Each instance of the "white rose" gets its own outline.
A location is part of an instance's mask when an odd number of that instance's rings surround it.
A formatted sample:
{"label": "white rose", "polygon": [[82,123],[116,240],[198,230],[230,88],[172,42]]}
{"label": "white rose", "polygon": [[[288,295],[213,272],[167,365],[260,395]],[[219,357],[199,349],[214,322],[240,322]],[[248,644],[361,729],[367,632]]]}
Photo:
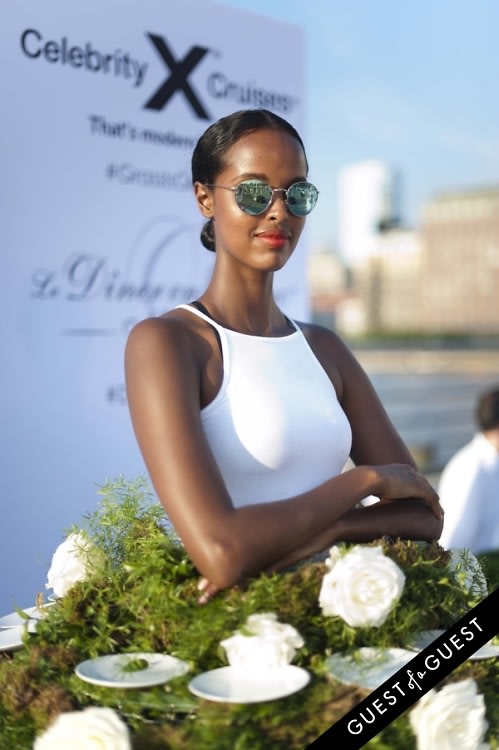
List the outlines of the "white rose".
{"label": "white rose", "polygon": [[483,742],[488,725],[485,719],[485,704],[483,696],[477,692],[477,687],[474,679],[469,679],[444,686],[440,691],[431,690],[420,699],[410,714],[410,724],[417,738],[417,750],[488,750],[489,745]]}
{"label": "white rose", "polygon": [[61,713],[47,730],[35,740],[32,750],[131,750],[129,731],[127,727],[115,712],[111,708],[91,707],[82,711]]}
{"label": "white rose", "polygon": [[372,626],[377,627],[383,624],[392,609],[401,596],[405,582],[405,576],[396,563],[384,555],[382,548],[357,545],[345,554],[340,554],[337,548],[332,548],[330,558],[326,563],[330,570],[324,575],[319,596],[319,603],[324,614],[330,616],[339,615],[349,626]]}
{"label": "white rose", "polygon": [[294,657],[297,649],[303,645],[303,640],[298,632],[291,625],[279,622],[276,615],[272,613],[263,613],[249,616],[242,630],[220,643],[225,650],[230,665],[240,668],[263,668],[284,666],[290,663]]}
{"label": "white rose", "polygon": [[62,597],[69,591],[76,582],[84,580],[87,576],[89,567],[89,553],[91,546],[89,539],[80,533],[72,533],[67,538],[55,551],[47,577],[46,589],[52,589],[56,597]]}

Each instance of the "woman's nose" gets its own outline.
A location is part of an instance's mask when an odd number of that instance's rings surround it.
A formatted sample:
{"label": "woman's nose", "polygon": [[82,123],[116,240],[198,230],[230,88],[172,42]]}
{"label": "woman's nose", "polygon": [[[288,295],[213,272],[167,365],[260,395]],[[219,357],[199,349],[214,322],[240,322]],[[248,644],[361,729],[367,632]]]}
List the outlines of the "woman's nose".
{"label": "woman's nose", "polygon": [[275,214],[280,216],[284,215],[285,217],[288,213],[287,200],[287,191],[284,189],[274,189],[272,197],[271,203],[268,210],[269,215]]}

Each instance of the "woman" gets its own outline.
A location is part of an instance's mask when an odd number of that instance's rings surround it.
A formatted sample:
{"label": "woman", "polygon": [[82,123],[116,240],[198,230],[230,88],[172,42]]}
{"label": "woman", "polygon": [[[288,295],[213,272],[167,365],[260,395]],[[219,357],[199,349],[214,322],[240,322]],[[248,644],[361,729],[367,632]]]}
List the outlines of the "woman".
{"label": "woman", "polygon": [[[215,252],[214,271],[207,290],[191,305],[182,305],[157,318],[143,320],[130,332],[125,359],[129,407],[137,439],[158,497],[201,576],[201,601],[263,570],[278,570],[328,548],[337,541],[370,541],[385,534],[422,540],[438,539],[442,525],[442,512],[435,491],[416,469],[411,455],[392,425],[367,377],[349,350],[334,332],[316,325],[291,322],[278,307],[273,296],[273,276],[286,264],[297,244],[307,216],[317,201],[317,189],[307,181],[308,166],[304,146],[297,131],[283,119],[266,110],[245,110],[220,119],[201,136],[192,156],[192,177],[196,203],[206,222],[201,235],[202,244]],[[381,499],[367,508],[355,507],[369,494]],[[356,467],[341,473],[349,454]]]}

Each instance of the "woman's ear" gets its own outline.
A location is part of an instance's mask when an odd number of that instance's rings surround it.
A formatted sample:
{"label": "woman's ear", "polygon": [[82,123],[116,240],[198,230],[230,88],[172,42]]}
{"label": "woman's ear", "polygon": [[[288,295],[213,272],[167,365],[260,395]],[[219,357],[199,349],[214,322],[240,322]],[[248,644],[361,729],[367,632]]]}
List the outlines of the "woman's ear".
{"label": "woman's ear", "polygon": [[200,182],[194,182],[194,192],[197,205],[203,216],[208,219],[212,218],[213,214],[213,199],[211,190],[202,183]]}

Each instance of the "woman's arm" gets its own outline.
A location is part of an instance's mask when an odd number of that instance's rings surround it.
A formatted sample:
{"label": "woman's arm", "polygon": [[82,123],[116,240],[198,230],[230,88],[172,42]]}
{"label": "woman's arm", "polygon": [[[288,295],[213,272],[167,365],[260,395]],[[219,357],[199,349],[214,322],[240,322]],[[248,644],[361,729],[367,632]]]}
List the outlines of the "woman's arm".
{"label": "woman's arm", "polygon": [[134,430],[150,476],[161,503],[200,573],[219,588],[225,588],[270,566],[308,544],[321,533],[328,538],[326,545],[335,541],[335,523],[364,497],[371,494],[393,500],[404,497],[418,497],[438,514],[438,498],[428,482],[409,465],[392,464],[387,466],[362,465],[331,479],[309,492],[274,502],[234,509],[226,488],[205,436],[200,416],[201,362],[206,342],[200,343],[196,334],[180,320],[170,317],[143,321],[132,330],[127,343],[125,360],[128,401]]}
{"label": "woman's arm", "polygon": [[442,522],[429,512],[427,506],[415,499],[406,499],[402,509],[399,503],[377,503],[364,508],[356,508],[344,514],[334,525],[334,541],[330,540],[330,529],[327,533],[317,535],[301,548],[294,551],[271,566],[268,570],[275,571],[281,570],[301,560],[323,551],[333,544],[344,542],[366,543],[385,536],[422,541],[432,541],[438,538],[441,532]]}
{"label": "woman's arm", "polygon": [[[377,503],[364,508],[356,508],[346,513],[330,527],[309,540],[304,546],[294,548],[288,555],[276,561],[266,569],[267,573],[282,571],[294,564],[326,550],[340,542],[366,543],[385,536],[422,541],[432,541],[439,538],[442,528],[442,521],[437,519],[435,515],[428,512],[428,507],[418,500],[406,499],[402,509],[399,503]],[[220,590],[207,579],[202,578],[199,585],[200,596],[199,603],[204,604]]]}

